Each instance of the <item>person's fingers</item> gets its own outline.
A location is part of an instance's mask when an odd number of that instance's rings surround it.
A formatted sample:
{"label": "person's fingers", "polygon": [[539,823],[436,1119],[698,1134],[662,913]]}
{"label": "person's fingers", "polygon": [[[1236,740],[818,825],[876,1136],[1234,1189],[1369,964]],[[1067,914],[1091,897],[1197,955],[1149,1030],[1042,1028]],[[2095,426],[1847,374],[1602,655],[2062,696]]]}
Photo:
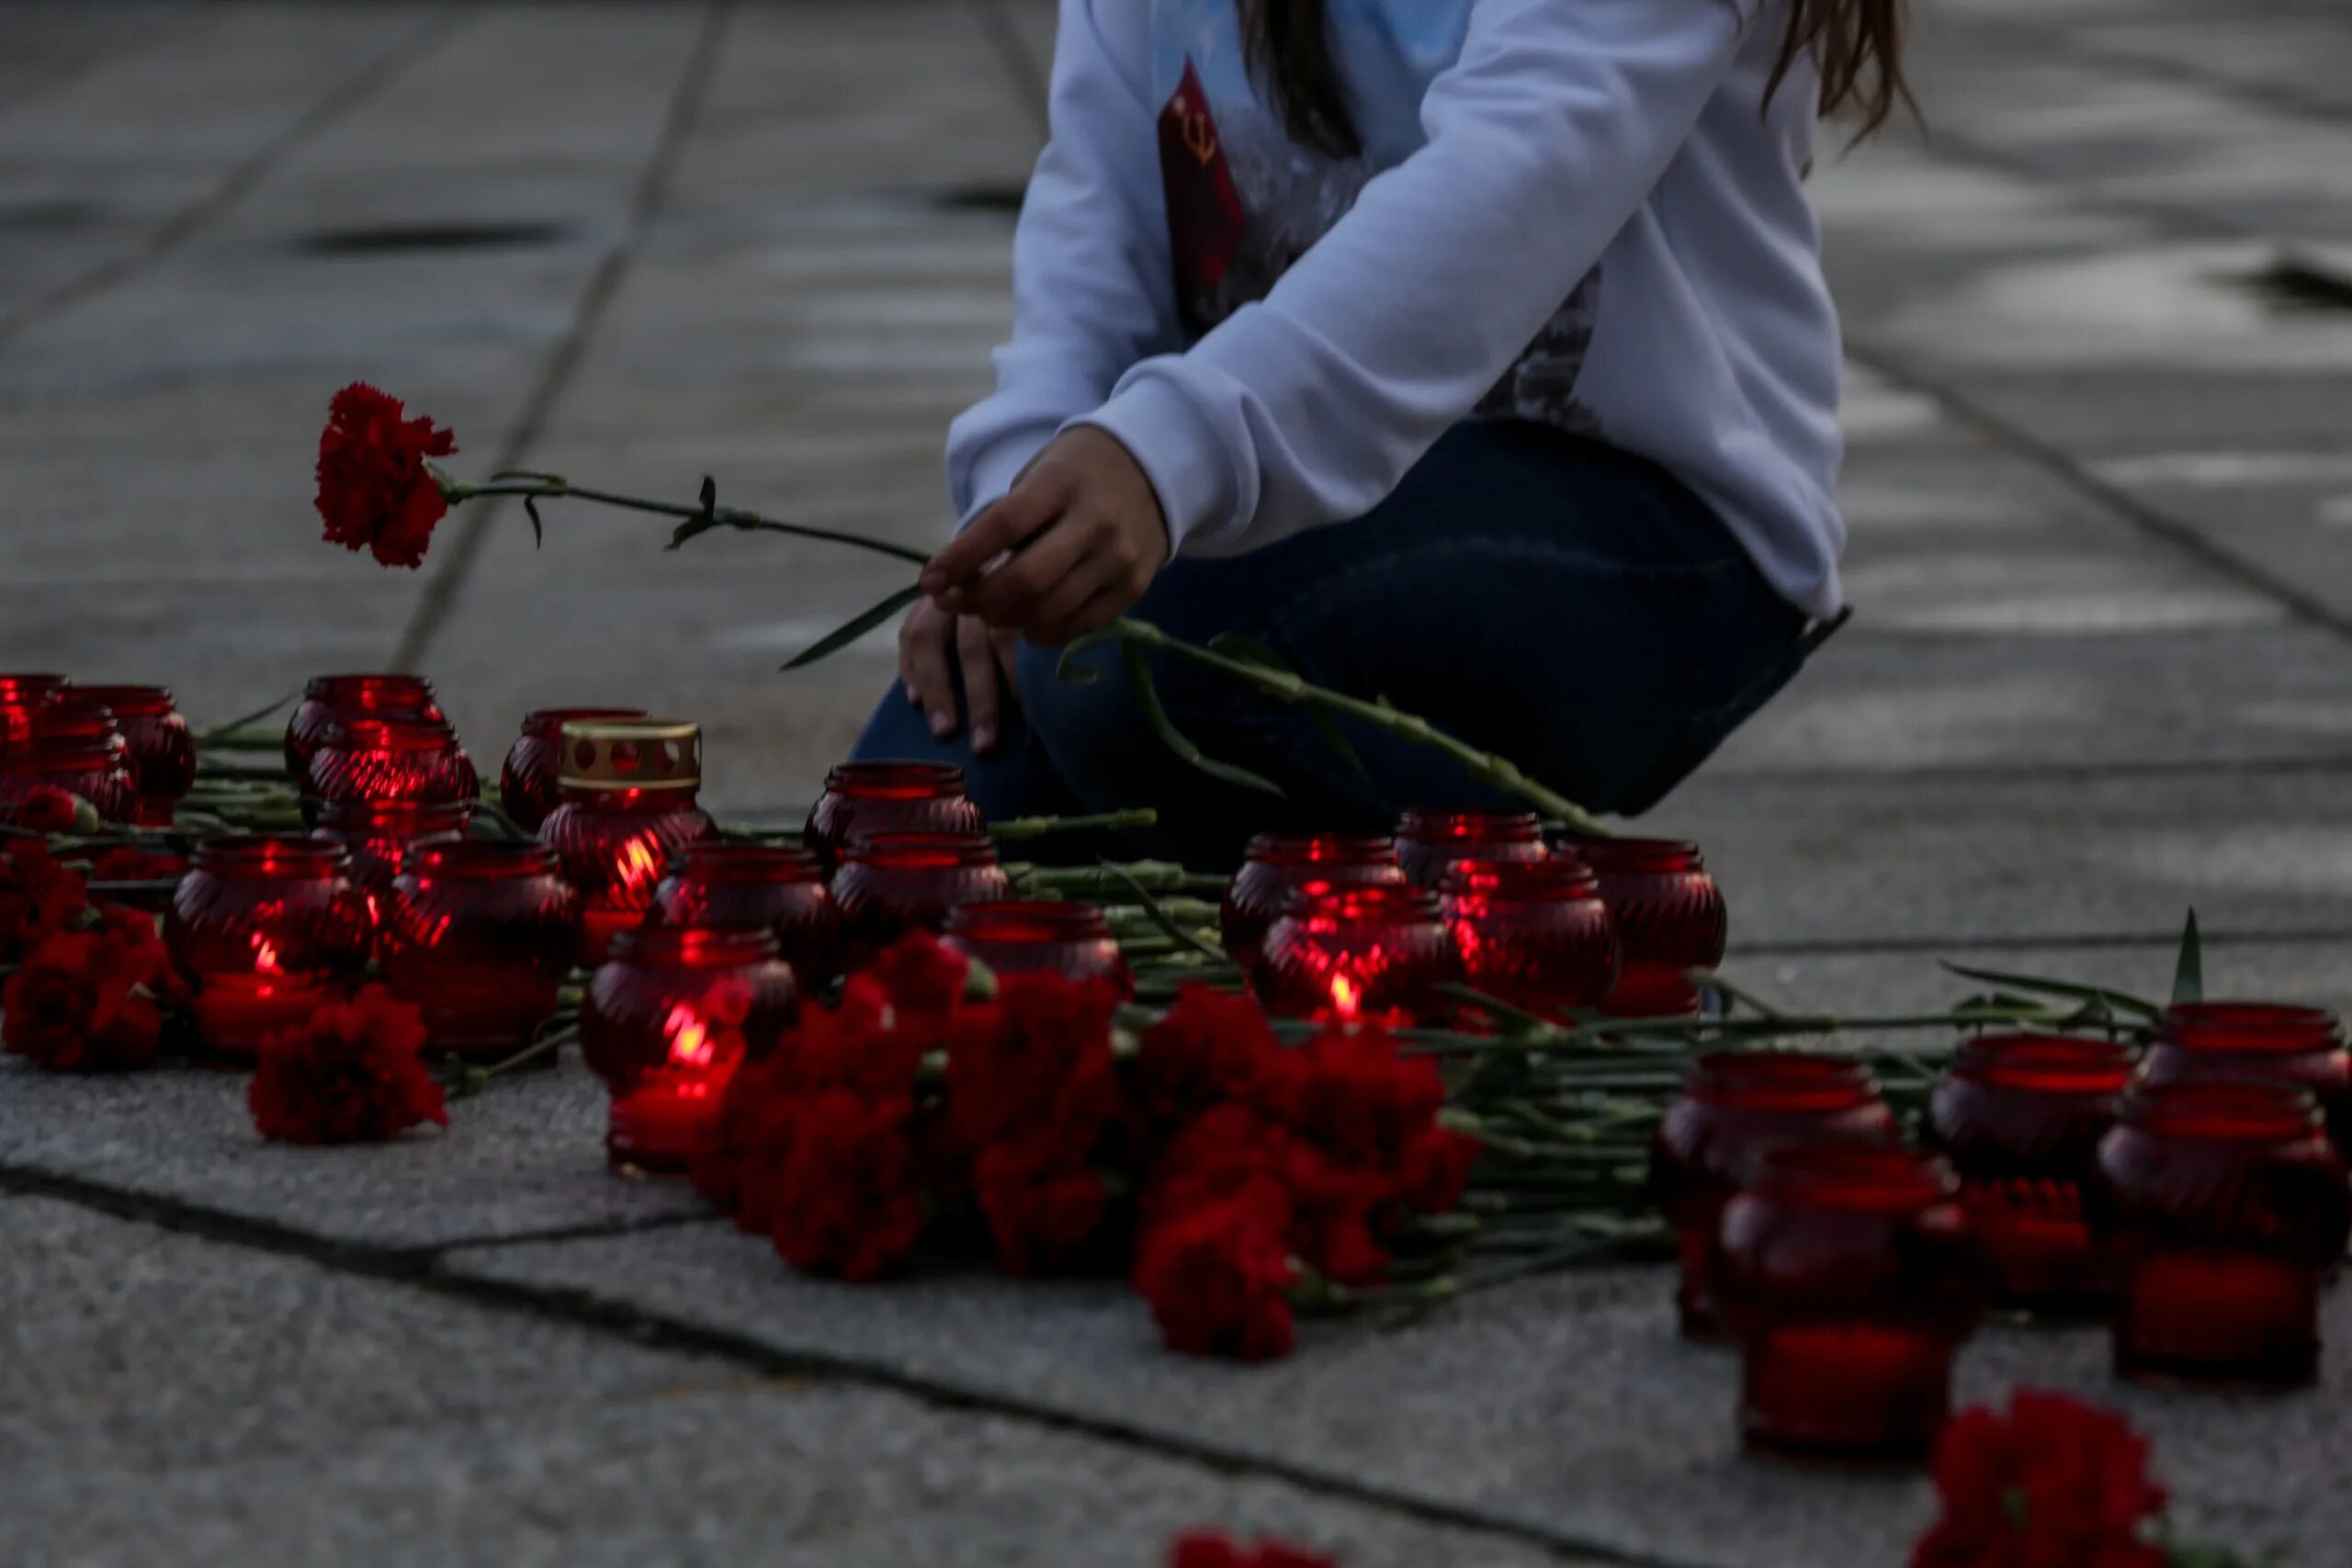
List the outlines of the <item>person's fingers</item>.
{"label": "person's fingers", "polygon": [[984,623],[969,617],[957,618],[956,639],[963,674],[965,704],[973,751],[983,755],[993,749],[999,730],[1002,678],[998,668],[990,632]]}
{"label": "person's fingers", "polygon": [[961,615],[975,615],[1000,628],[1020,628],[1032,615],[1040,599],[1055,591],[1091,552],[1091,530],[1065,514],[1035,535],[1020,550],[988,572],[978,583],[953,596]]}
{"label": "person's fingers", "polygon": [[954,734],[959,722],[948,659],[949,625],[926,604],[918,604],[902,624],[899,641],[899,673],[913,703],[924,711],[933,735],[943,739]]}
{"label": "person's fingers", "polygon": [[1057,634],[1080,608],[1112,585],[1112,572],[1104,555],[1092,551],[1034,602],[1019,625],[1022,634],[1044,646],[1059,646]]}
{"label": "person's fingers", "polygon": [[1080,637],[1110,625],[1126,613],[1139,595],[1115,584],[1098,592],[1057,625],[1046,629],[1045,636],[1031,635],[1030,639],[1044,647],[1062,647]]}
{"label": "person's fingers", "polygon": [[1018,659],[1022,637],[1018,632],[991,628],[989,638],[996,663],[1002,676],[1002,698],[1005,709],[1009,711],[1020,705]]}
{"label": "person's fingers", "polygon": [[1068,484],[1054,469],[1041,469],[1016,485],[1008,494],[980,513],[925,566],[918,581],[922,591],[938,600],[965,586],[1001,556],[1018,547],[1061,512]]}

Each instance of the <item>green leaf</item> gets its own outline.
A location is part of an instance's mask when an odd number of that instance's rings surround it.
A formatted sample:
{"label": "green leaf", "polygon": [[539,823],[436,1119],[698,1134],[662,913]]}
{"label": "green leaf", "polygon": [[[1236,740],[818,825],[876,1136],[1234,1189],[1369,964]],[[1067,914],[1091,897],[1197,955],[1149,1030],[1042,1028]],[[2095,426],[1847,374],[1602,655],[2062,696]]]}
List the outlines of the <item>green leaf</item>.
{"label": "green leaf", "polygon": [[1272,782],[1250,771],[1209,758],[1174,726],[1158,694],[1143,649],[1131,642],[1121,643],[1122,660],[1132,689],[1157,737],[1182,759],[1199,771],[1234,785],[1282,798],[1284,793]]}
{"label": "green leaf", "polygon": [[1211,960],[1220,967],[1232,964],[1229,953],[1202,940],[1178,923],[1156,897],[1125,867],[1109,861],[1099,861],[1100,866],[1122,884],[1154,925],[1181,946]]}
{"label": "green leaf", "polygon": [[2201,942],[2197,918],[2192,906],[2188,912],[2177,960],[2170,999],[2175,1004],[2200,1002],[2204,994],[2201,958]]}
{"label": "green leaf", "polygon": [[918,586],[910,586],[897,592],[823,637],[781,667],[787,671],[811,665],[860,638],[922,596]]}
{"label": "green leaf", "polygon": [[716,503],[717,489],[714,477],[706,474],[702,479],[698,496],[699,502],[705,516],[715,518],[717,511]]}
{"label": "green leaf", "polygon": [[1125,640],[1119,626],[1115,624],[1081,635],[1064,647],[1056,665],[1057,679],[1066,683],[1081,685],[1096,683],[1105,677],[1101,671],[1076,661],[1079,655],[1098,647]]}
{"label": "green leaf", "polygon": [[1232,659],[1287,673],[1296,673],[1295,668],[1265,644],[1242,633],[1229,631],[1217,634],[1206,645],[1213,651]]}
{"label": "green leaf", "polygon": [[[1370,786],[1375,783],[1333,712],[1309,705],[1305,706],[1306,716],[1321,739],[1357,781]],[[1212,637],[1207,645],[1210,650],[1227,658],[1285,674],[1297,675],[1296,667],[1263,643],[1240,633],[1228,631]]]}
{"label": "green leaf", "polygon": [[2030,992],[2096,1002],[2152,1020],[2162,1010],[2156,1005],[2137,997],[2102,987],[2039,976],[1964,965],[1939,959],[1939,965],[1950,973],[1984,983],[2014,987]]}
{"label": "green leaf", "polygon": [[523,498],[525,509],[534,531],[535,547],[543,547],[543,523],[534,497],[526,496]]}
{"label": "green leaf", "polygon": [[515,468],[497,470],[487,477],[492,481],[512,479],[520,479],[560,485],[569,485],[563,475],[548,471]]}

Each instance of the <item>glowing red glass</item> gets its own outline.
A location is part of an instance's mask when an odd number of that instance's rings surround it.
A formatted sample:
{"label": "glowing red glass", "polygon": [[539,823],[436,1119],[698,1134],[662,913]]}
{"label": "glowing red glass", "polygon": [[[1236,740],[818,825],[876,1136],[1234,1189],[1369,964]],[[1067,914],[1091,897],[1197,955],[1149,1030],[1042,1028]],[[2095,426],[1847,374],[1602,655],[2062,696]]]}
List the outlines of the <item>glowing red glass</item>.
{"label": "glowing red glass", "polygon": [[307,778],[311,758],[330,729],[352,720],[367,718],[399,718],[447,723],[446,714],[439,705],[429,680],[407,674],[373,673],[317,676],[307,682],[304,698],[289,721],[284,747],[288,776],[300,783]]}
{"label": "glowing red glass", "polygon": [[1699,1010],[1700,998],[1687,973],[1693,968],[1712,969],[1721,964],[1727,938],[1727,913],[1723,895],[1704,865],[1699,847],[1687,841],[1618,838],[1569,840],[1563,843],[1595,872],[1602,899],[1614,918],[1622,955],[1621,973],[1603,1010],[1619,1017],[1689,1016]]}
{"label": "glowing red glass", "polygon": [[1432,1022],[1450,1017],[1457,1007],[1441,988],[1464,978],[1462,961],[1435,895],[1411,886],[1369,886],[1317,889],[1311,886],[1295,895],[1291,909],[1268,931],[1260,962],[1251,972],[1252,991],[1273,1016],[1336,1021]]}
{"label": "glowing red glass", "polygon": [[42,732],[24,740],[0,745],[0,802],[18,803],[40,788],[57,789],[88,801],[100,816],[109,821],[130,822],[137,816],[138,800],[119,739],[103,734],[83,737],[51,733],[45,725]]}
{"label": "glowing red glass", "polygon": [[1132,992],[1130,973],[1102,910],[1073,902],[1006,900],[962,906],[951,911],[944,926],[944,943],[999,974],[1050,972],[1070,979],[1108,978]]}
{"label": "glowing red glass", "polygon": [[351,880],[372,898],[389,887],[414,850],[463,839],[476,808],[473,801],[354,800],[317,803],[313,837],[340,843],[349,852]]}
{"label": "glowing red glass", "polygon": [[1539,860],[1456,861],[1445,873],[1443,909],[1472,987],[1526,1010],[1565,1022],[1572,1010],[1598,1008],[1614,986],[1620,961],[1614,926],[1590,871],[1570,856]]}
{"label": "glowing red glass", "polygon": [[1533,862],[1548,859],[1551,853],[1543,840],[1540,820],[1532,813],[1498,810],[1428,811],[1406,811],[1398,824],[1396,838],[1396,857],[1410,881],[1433,891],[1442,889],[1448,869],[1460,863]]}
{"label": "glowing red glass", "polygon": [[1930,1096],[1927,1132],[1961,1176],[1962,1204],[1984,1261],[1992,1300],[2002,1305],[2044,1312],[2078,1313],[2103,1307],[2112,1294],[2111,1274],[2088,1226],[2082,1187],[2095,1166],[2098,1144],[2114,1121],[2116,1101],[2130,1083],[2135,1059],[2128,1049],[2112,1042],[2072,1037],[2014,1034],[1982,1036],[1966,1042]]}
{"label": "glowing red glass", "polygon": [[683,1168],[740,1064],[765,1055],[797,1018],[799,1005],[790,969],[780,957],[772,931],[757,927],[642,927],[616,934],[610,957],[590,978],[579,1019],[583,1057],[612,1091],[606,1151],[612,1166],[670,1172]]}
{"label": "glowing red glass", "polygon": [[2242,1078],[2284,1083],[2309,1089],[2318,1101],[2340,1149],[2352,1149],[2352,1054],[2347,1054],[2343,1030],[2335,1013],[2315,1007],[2242,1001],[2219,1001],[2174,1005],[2162,1014],[2141,1070],[2144,1081],[2161,1083],[2206,1078]]}
{"label": "glowing red glass", "polygon": [[2113,1257],[2119,1282],[2113,1348],[2116,1370],[2128,1379],[2265,1388],[2306,1386],[2316,1379],[2320,1347],[2316,1300],[2324,1273],[2341,1259],[2352,1224],[2352,1188],[2344,1161],[2325,1136],[2316,1102],[2307,1090],[2278,1083],[2194,1079],[2137,1088],[2120,1101],[2118,1122],[2098,1146],[2096,1177],[2086,1190],[2095,1226]]}
{"label": "glowing red glass", "polygon": [[1225,949],[1247,974],[1258,963],[1267,931],[1285,911],[1292,897],[1310,884],[1327,887],[1408,886],[1394,840],[1385,836],[1263,834],[1249,840],[1243,864],[1224,895],[1220,914],[1221,936]]}
{"label": "glowing red glass", "polygon": [[842,919],[814,853],[799,847],[707,842],[689,845],[673,863],[656,888],[648,923],[674,926],[765,925],[773,931],[803,994],[819,994],[842,976],[845,965]]}
{"label": "glowing red glass", "polygon": [[571,969],[578,941],[580,896],[561,878],[554,852],[536,843],[458,841],[415,846],[379,902],[379,959],[390,988],[423,1010],[431,1048],[460,1056],[497,1058],[520,1051],[557,1009],[559,989]]}
{"label": "glowing red glass", "polygon": [[804,830],[805,842],[817,853],[830,874],[842,863],[854,837],[904,832],[975,835],[986,830],[979,809],[967,797],[963,770],[949,764],[913,761],[873,761],[841,764],[829,770],[824,792],[813,808]]}
{"label": "glowing red glass", "polygon": [[565,785],[559,805],[541,826],[539,839],[558,853],[565,876],[583,895],[581,964],[590,968],[604,962],[616,933],[643,923],[667,865],[685,847],[716,835],[714,820],[697,806],[695,789],[614,789]]}
{"label": "glowing red glass", "polygon": [[254,835],[215,838],[198,845],[189,873],[177,884],[164,926],[166,946],[193,991],[195,1021],[201,1043],[213,1055],[250,1059],[265,1036],[302,1024],[322,1003],[341,995],[358,979],[369,958],[372,933],[367,904],[347,875],[348,856],[340,844],[296,836]]}
{"label": "glowing red glass", "polygon": [[994,901],[1009,897],[1010,884],[992,842],[983,835],[910,831],[863,835],[853,840],[831,886],[843,919],[851,967],[857,967],[907,931],[917,929],[941,931],[951,911],[964,905]]}
{"label": "glowing red glass", "polygon": [[479,796],[479,782],[474,766],[447,725],[421,719],[354,719],[329,730],[312,753],[304,786],[309,800],[328,803],[393,800],[433,802],[473,801]]}
{"label": "glowing red glass", "polygon": [[502,807],[508,818],[527,832],[536,832],[560,801],[561,729],[564,723],[605,719],[643,719],[647,710],[623,707],[573,707],[534,710],[523,718],[519,734],[502,764],[500,785]]}
{"label": "glowing red glass", "polygon": [[1713,1277],[1713,1292],[1742,1348],[1742,1438],[1753,1449],[1826,1458],[1915,1462],[1927,1459],[1949,1415],[1951,1359],[1977,1319],[1975,1259],[1953,1175],[1940,1161],[1894,1145],[1815,1144],[1770,1147],[1758,1155],[1748,1179],[1722,1213]]}
{"label": "glowing red glass", "polygon": [[1691,1065],[1681,1095],[1668,1106],[1652,1137],[1649,1177],[1653,1194],[1678,1235],[1680,1272],[1676,1297],[1680,1331],[1688,1338],[1712,1340],[1723,1333],[1710,1282],[1711,1260],[1721,1215],[1759,1150],[1780,1143],[1842,1142],[1889,1143],[1899,1138],[1899,1126],[1867,1068],[1849,1058],[1812,1052],[1711,1052]]}
{"label": "glowing red glass", "polygon": [[127,746],[127,760],[136,797],[135,821],[147,826],[169,826],[178,803],[191,789],[197,772],[197,749],[186,719],[176,709],[171,690],[163,686],[111,685],[74,688],[80,694],[109,708]]}

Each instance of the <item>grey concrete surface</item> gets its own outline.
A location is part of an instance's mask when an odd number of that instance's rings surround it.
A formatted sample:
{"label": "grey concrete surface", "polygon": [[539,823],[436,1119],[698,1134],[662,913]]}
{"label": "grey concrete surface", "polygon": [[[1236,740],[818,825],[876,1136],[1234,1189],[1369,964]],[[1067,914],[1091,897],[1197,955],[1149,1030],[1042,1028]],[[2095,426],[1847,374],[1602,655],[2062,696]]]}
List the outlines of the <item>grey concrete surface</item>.
{"label": "grey concrete surface", "polygon": [[[683,499],[710,472],[730,502],[920,542],[946,528],[938,442],[1005,324],[1010,213],[1036,150],[1050,0],[0,0],[0,665],[172,682],[199,717],[243,712],[321,670],[408,661],[435,676],[477,752],[495,757],[527,705],[629,699],[705,722],[714,803],[735,817],[784,815],[844,750],[891,669],[885,636],[793,678],[774,666],[900,581],[894,567],[822,549],[717,537],[669,556],[657,524],[558,506],[537,551],[516,511],[460,514],[422,573],[389,573],[317,544],[309,465],[327,395],[367,376],[458,430],[461,471],[550,467]],[[1917,1482],[1826,1480],[1734,1457],[1727,1362],[1673,1342],[1654,1273],[1555,1279],[1464,1304],[1410,1329],[1318,1325],[1297,1360],[1253,1371],[1168,1359],[1125,1291],[938,1279],[859,1294],[798,1280],[676,1190],[604,1175],[595,1087],[573,1066],[458,1104],[449,1131],[345,1154],[265,1148],[244,1128],[237,1078],[174,1071],[124,1083],[1,1077],[0,1562],[1147,1562],[1186,1523],[1281,1528],[1368,1563],[1571,1561],[1589,1549],[1645,1564],[1894,1564],[1928,1506]],[[2352,20],[2331,0],[1944,0],[1919,7],[1914,73],[1926,119],[1818,165],[1812,183],[1850,348],[1844,485],[1855,623],[1655,819],[1702,839],[1732,898],[1736,973],[1784,1005],[1853,1014],[1956,1000],[1935,954],[2162,991],[2183,909],[2200,911],[2211,987],[2352,1004],[2351,662],[2352,175],[2345,160]],[[2149,1427],[2188,1527],[2309,1568],[2342,1562],[2346,1297],[2325,1390],[2266,1405],[2126,1393],[2105,1377],[2095,1335],[1989,1335],[1963,1362],[1970,1393],[2047,1380],[2122,1404]]]}

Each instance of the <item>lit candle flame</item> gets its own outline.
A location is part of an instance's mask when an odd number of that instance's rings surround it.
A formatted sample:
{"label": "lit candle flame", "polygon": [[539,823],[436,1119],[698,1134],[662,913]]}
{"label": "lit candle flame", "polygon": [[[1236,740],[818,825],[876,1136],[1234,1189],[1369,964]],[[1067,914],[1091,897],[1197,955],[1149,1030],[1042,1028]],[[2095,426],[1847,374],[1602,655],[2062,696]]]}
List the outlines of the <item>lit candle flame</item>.
{"label": "lit candle flame", "polygon": [[277,948],[264,933],[256,932],[251,937],[254,952],[254,971],[259,974],[273,975],[282,973]]}
{"label": "lit candle flame", "polygon": [[696,1012],[688,1004],[679,1003],[672,1008],[664,1022],[664,1033],[669,1042],[668,1060],[673,1065],[707,1067],[714,1058],[714,1048],[710,1032]]}
{"label": "lit candle flame", "polygon": [[659,880],[662,866],[651,845],[641,838],[631,840],[621,852],[619,868],[619,881],[623,886],[634,889],[648,886]]}
{"label": "lit candle flame", "polygon": [[1330,989],[1334,1010],[1339,1019],[1344,1021],[1352,1021],[1358,1018],[1361,1000],[1361,987],[1351,977],[1344,974],[1335,974],[1331,981]]}

